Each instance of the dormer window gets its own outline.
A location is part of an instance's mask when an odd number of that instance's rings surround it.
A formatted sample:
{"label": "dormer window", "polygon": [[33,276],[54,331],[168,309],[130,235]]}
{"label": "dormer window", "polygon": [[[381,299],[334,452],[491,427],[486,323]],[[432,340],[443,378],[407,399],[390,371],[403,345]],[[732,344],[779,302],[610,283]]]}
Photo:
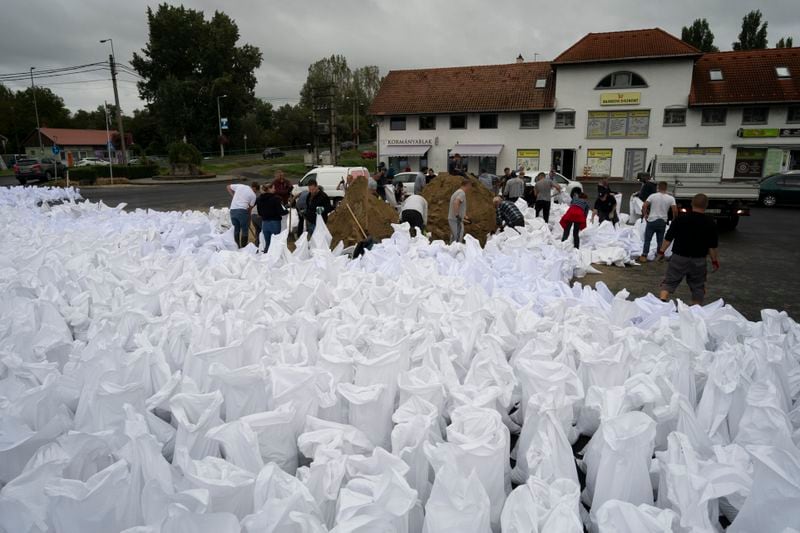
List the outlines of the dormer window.
{"label": "dormer window", "polygon": [[711,81],[721,81],[724,79],[723,76],[721,69],[710,69],[709,72],[709,77]]}
{"label": "dormer window", "polygon": [[535,88],[545,88],[546,86],[546,78],[538,78],[540,79],[536,79],[535,86]]}
{"label": "dormer window", "polygon": [[633,72],[627,71],[621,71],[619,72],[615,72],[606,76],[597,84],[596,89],[628,88],[647,87],[645,80],[639,75]]}
{"label": "dormer window", "polygon": [[783,66],[779,66],[775,68],[778,78],[789,78],[790,76],[790,72],[788,68],[788,67]]}

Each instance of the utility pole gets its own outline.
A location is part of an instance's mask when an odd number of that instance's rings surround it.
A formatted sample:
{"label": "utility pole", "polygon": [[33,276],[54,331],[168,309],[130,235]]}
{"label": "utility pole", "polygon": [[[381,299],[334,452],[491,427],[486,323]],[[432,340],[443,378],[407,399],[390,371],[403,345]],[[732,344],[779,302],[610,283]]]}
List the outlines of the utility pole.
{"label": "utility pole", "polygon": [[319,163],[318,152],[317,139],[316,104],[316,100],[315,91],[313,86],[311,90],[312,110],[312,132],[313,154],[313,166],[316,167]]}
{"label": "utility pole", "polygon": [[336,165],[338,161],[337,160],[336,127],[335,110],[335,87],[331,87],[330,98],[330,139],[331,161],[331,165]]}
{"label": "utility pole", "polygon": [[109,162],[110,182],[113,186],[113,164],[111,158],[111,153],[112,145],[110,133],[109,128],[109,124],[110,120],[107,105],[107,101],[104,101],[105,122],[107,137],[107,148],[109,156]]}
{"label": "utility pole", "polygon": [[224,149],[223,138],[221,117],[220,104],[220,99],[228,97],[225,95],[221,95],[216,97],[218,116],[219,139],[220,151],[220,157],[224,159]]}
{"label": "utility pole", "polygon": [[127,164],[128,159],[127,154],[124,129],[120,104],[118,93],[117,80],[116,73],[115,56],[113,44],[113,39],[110,38],[101,40],[100,43],[110,42],[112,52],[109,58],[109,62],[112,79],[113,88],[115,100],[117,125],[120,138],[120,142],[122,157],[122,163]]}
{"label": "utility pole", "polygon": [[36,96],[36,92],[33,75],[33,71],[36,67],[30,67],[31,86],[32,92],[35,111],[36,122],[38,138],[39,145],[40,151],[40,157],[44,156],[43,144],[42,139],[41,130],[39,121],[38,108]]}

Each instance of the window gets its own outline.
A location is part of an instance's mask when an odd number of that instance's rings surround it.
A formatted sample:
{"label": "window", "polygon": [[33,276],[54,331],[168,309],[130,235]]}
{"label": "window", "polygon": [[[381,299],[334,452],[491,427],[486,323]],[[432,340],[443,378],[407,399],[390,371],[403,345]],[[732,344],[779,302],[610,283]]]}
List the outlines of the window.
{"label": "window", "polygon": [[397,131],[406,130],[406,117],[402,116],[401,117],[395,116],[390,118],[390,130]]}
{"label": "window", "polygon": [[775,68],[778,78],[789,78],[790,76],[790,72],[788,68],[788,67],[783,66],[779,66]]}
{"label": "window", "polygon": [[419,117],[419,130],[436,130],[436,115],[424,115]]}
{"label": "window", "polygon": [[764,162],[767,150],[765,149],[757,149],[747,148],[749,149],[737,148],[736,160],[734,168],[734,177],[753,178],[758,178],[762,177]]}
{"label": "window", "polygon": [[621,71],[610,74],[605,77],[597,84],[596,89],[621,88],[643,87],[647,87],[647,84],[641,76],[633,72],[625,71]]}
{"label": "window", "polygon": [[498,114],[481,114],[479,117],[479,129],[497,129],[498,125]]}
{"label": "window", "polygon": [[303,178],[302,178],[299,184],[301,186],[307,186],[310,181],[312,180],[316,180],[317,178],[317,174],[315,173],[310,173],[312,174],[308,174]]}
{"label": "window", "polygon": [[724,79],[723,76],[722,71],[719,69],[710,69],[709,72],[709,77],[711,81],[720,81]]}
{"label": "window", "polygon": [[649,131],[650,110],[637,110],[635,111],[592,111],[588,112],[587,131],[586,138],[647,138]]}
{"label": "window", "polygon": [[787,118],[786,123],[796,123],[800,122],[800,106],[790,106],[788,109]]}
{"label": "window", "polygon": [[540,117],[539,113],[520,113],[520,129],[538,129],[539,127]]}
{"label": "window", "polygon": [[743,109],[742,124],[766,124],[768,121],[769,107],[749,107]]}
{"label": "window", "polygon": [[724,125],[726,121],[726,108],[707,108],[702,110],[702,114],[701,125]]}
{"label": "window", "polygon": [[545,88],[546,86],[546,78],[537,78],[535,84],[535,88]]}
{"label": "window", "polygon": [[555,128],[575,128],[575,111],[563,111],[561,112],[556,112],[555,121]]}
{"label": "window", "polygon": [[467,115],[450,115],[450,129],[467,129]]}
{"label": "window", "polygon": [[485,170],[488,174],[496,174],[497,162],[497,157],[493,156],[483,156],[478,158],[479,166],[479,170],[481,169]]}
{"label": "window", "polygon": [[686,108],[668,108],[664,110],[664,117],[663,126],[686,126]]}

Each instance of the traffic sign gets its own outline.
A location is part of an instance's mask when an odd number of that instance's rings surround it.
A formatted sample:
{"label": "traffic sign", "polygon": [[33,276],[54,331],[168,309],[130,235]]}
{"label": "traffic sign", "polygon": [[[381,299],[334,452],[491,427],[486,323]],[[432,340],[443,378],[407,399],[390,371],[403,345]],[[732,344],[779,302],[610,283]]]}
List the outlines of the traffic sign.
{"label": "traffic sign", "polygon": [[224,130],[227,130],[228,128],[228,119],[226,118],[221,118],[220,121],[220,128]]}
{"label": "traffic sign", "polygon": [[54,144],[51,148],[52,154],[54,155],[58,155],[60,152],[60,147]]}
{"label": "traffic sign", "polygon": [[112,142],[110,140],[107,145],[108,150],[110,151],[114,149],[114,146]]}

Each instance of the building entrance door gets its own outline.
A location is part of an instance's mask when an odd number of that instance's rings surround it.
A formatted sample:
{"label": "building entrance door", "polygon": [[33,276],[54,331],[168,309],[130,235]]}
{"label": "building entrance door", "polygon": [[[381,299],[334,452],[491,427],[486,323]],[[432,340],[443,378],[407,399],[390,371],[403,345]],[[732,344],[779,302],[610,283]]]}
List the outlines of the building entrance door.
{"label": "building entrance door", "polygon": [[644,172],[646,167],[646,159],[647,149],[625,149],[624,170],[624,180],[635,180],[639,172]]}
{"label": "building entrance door", "polygon": [[552,149],[551,163],[551,167],[555,169],[560,174],[569,179],[573,179],[575,174],[575,149]]}

